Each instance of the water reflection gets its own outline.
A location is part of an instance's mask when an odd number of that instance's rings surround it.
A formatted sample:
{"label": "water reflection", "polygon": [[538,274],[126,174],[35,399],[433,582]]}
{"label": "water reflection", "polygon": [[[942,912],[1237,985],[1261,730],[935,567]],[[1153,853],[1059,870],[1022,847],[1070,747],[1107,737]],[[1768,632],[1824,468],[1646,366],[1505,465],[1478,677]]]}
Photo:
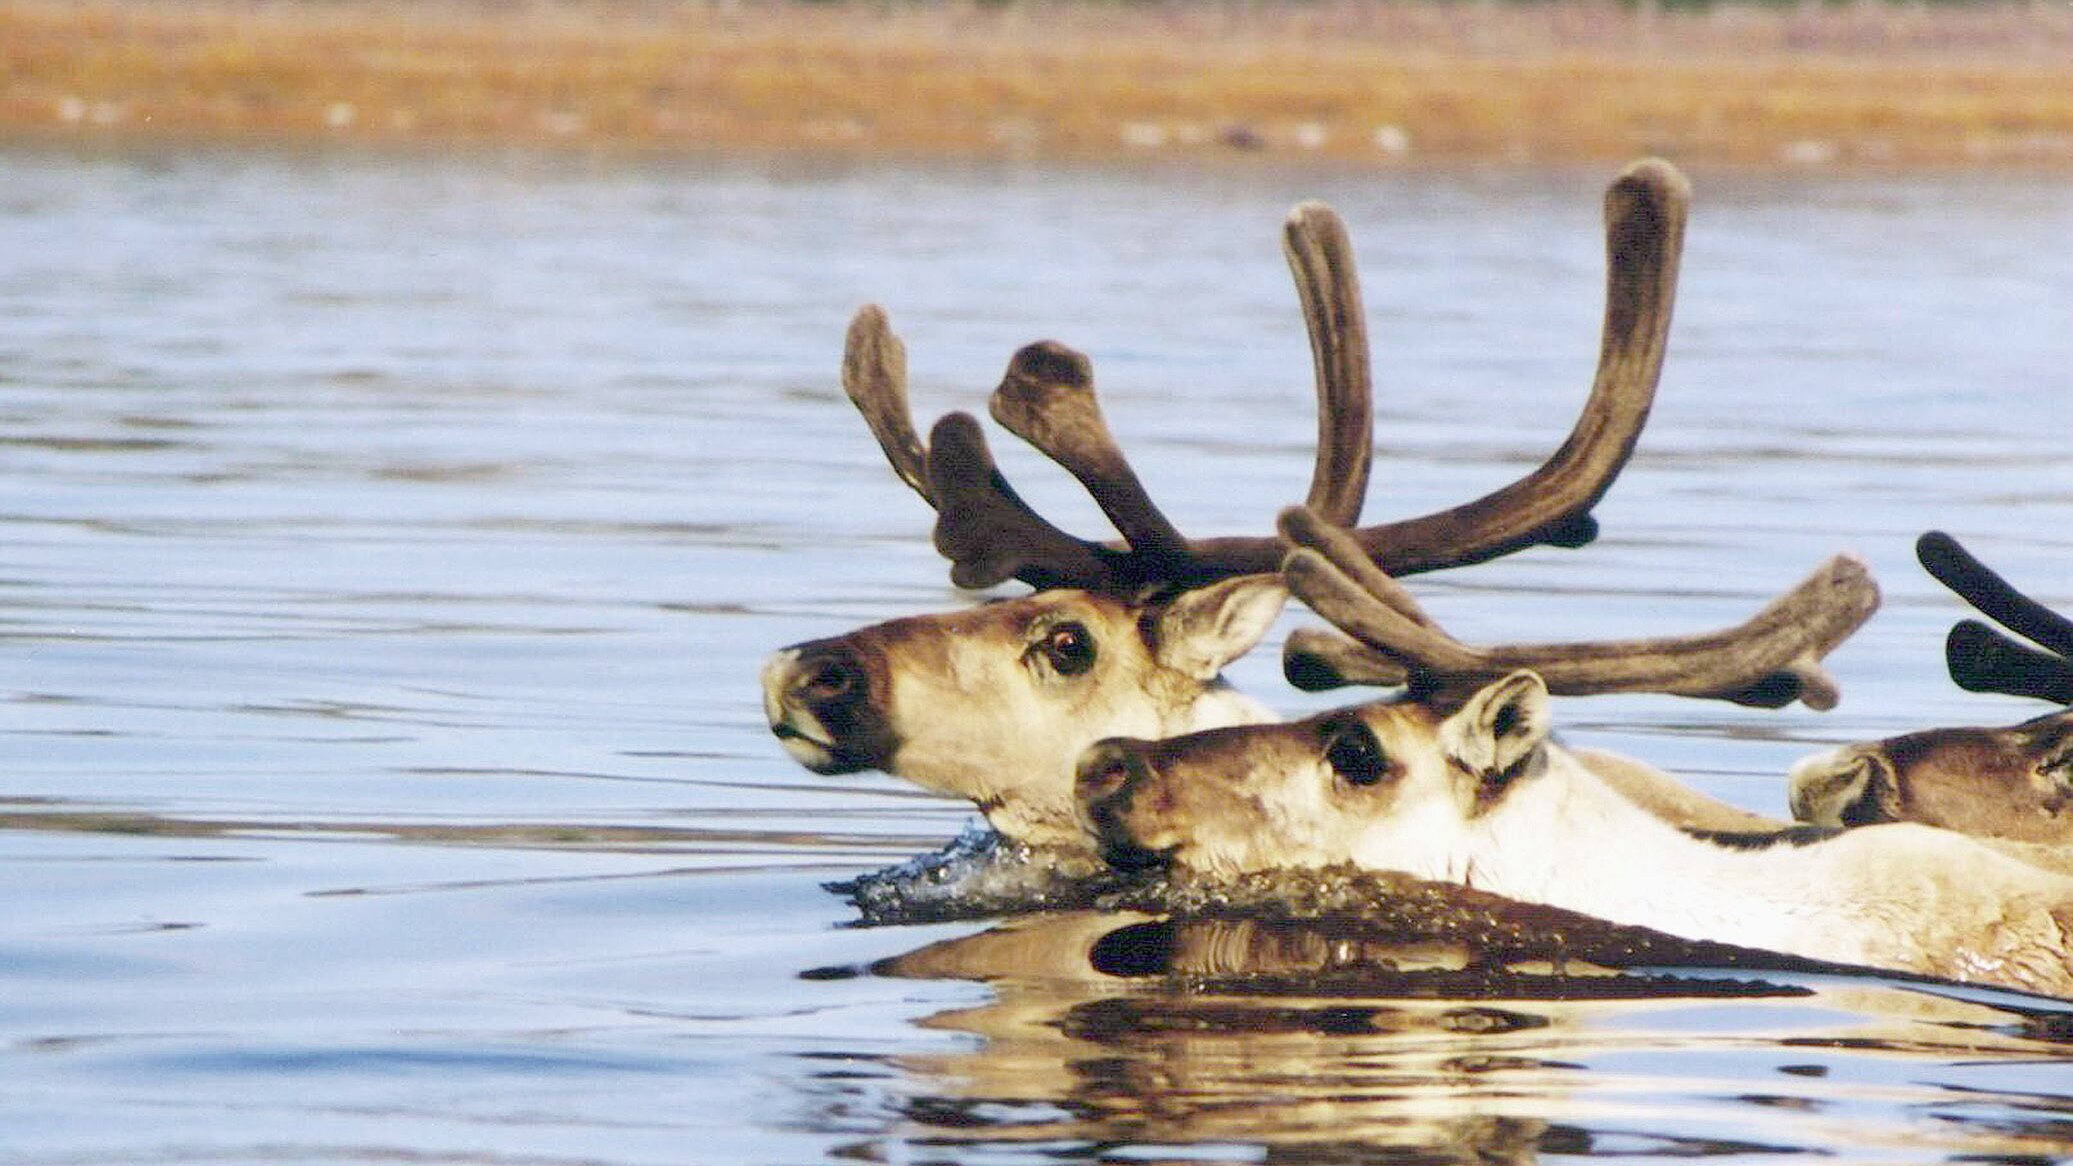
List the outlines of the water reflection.
{"label": "water reflection", "polygon": [[[1516,969],[1504,979],[1461,975],[1457,951],[1329,925],[1080,913],[1028,917],[881,962],[874,970],[889,977],[978,979],[994,986],[991,1002],[937,1013],[924,1024],[981,1038],[973,1048],[900,1060],[916,1091],[899,1105],[903,1141],[938,1146],[1046,1145],[1067,1157],[1101,1157],[1098,1146],[1130,1145],[1129,1161],[1406,1162],[1529,1162],[1545,1154],[1693,1157],[1756,1153],[1956,1152],[2020,1156],[2062,1152],[2061,1100],[1909,1081],[1908,1064],[1934,1069],[1955,1060],[2049,1061],[2065,1054],[2066,1012],[2024,998],[1788,971]],[[1972,1105],[1999,1111],[1992,1123],[1948,1120]],[[1330,966],[1321,995],[1302,987],[1320,963]],[[1715,1076],[1733,1062],[1738,1088]]]}

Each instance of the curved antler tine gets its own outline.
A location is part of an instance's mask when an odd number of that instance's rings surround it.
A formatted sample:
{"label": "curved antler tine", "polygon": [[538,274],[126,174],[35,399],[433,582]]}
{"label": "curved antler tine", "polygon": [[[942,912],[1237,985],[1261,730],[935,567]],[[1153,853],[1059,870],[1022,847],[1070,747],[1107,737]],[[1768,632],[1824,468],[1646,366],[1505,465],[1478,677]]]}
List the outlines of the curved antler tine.
{"label": "curved antler tine", "polygon": [[1105,424],[1093,386],[1091,363],[1086,356],[1062,344],[1046,341],[1024,347],[1012,357],[1004,379],[991,398],[990,410],[996,421],[1050,457],[1080,481],[1136,553],[1152,561],[1169,563],[1173,573],[1184,573],[1189,558],[1187,542],[1151,500]]}
{"label": "curved antler tine", "polygon": [[[1387,661],[1400,663],[1414,687],[1432,689],[1481,683],[1525,667],[1539,672],[1553,694],[1578,695],[1617,692],[1656,692],[1776,708],[1798,700],[1817,710],[1834,707],[1840,693],[1819,660],[1861,626],[1879,604],[1878,590],[1862,560],[1839,555],[1738,627],[1696,636],[1588,643],[1503,645],[1480,649],[1461,643],[1436,626],[1420,624],[1358,584],[1346,570],[1318,550],[1302,546],[1287,557],[1283,572],[1291,591],[1322,616]],[[1300,660],[1309,681],[1322,686],[1332,667],[1345,676],[1373,666],[1364,659],[1328,642],[1306,645],[1318,658]]]}
{"label": "curved antler tine", "polygon": [[1597,425],[1581,424],[1571,438],[1591,452],[1571,467],[1572,476],[1582,479],[1589,501],[1577,507],[1579,517],[1588,520],[1588,508],[1600,499],[1629,457],[1648,415],[1665,358],[1691,196],[1689,180],[1667,161],[1650,158],[1631,164],[1608,189],[1605,200],[1608,264],[1606,299],[1599,363],[1592,392],[1592,405],[1603,398],[1608,406],[1601,413],[1587,404],[1587,417],[1596,413]]}
{"label": "curved antler tine", "polygon": [[2023,646],[1976,620],[1964,620],[1954,625],[1947,637],[1945,651],[1947,668],[1954,682],[1969,691],[2001,694],[2073,705],[2073,661]]}
{"label": "curved antler tine", "polygon": [[1796,699],[1817,710],[1835,706],[1838,687],[1819,666],[1819,660],[1854,633],[1878,608],[1881,596],[1866,564],[1853,556],[1837,555],[1740,626],[1695,636],[1568,645],[1501,647],[1486,651],[1492,662],[1540,670],[1553,692],[1578,695],[1600,692],[1660,692],[1778,708]]}
{"label": "curved antler tine", "polygon": [[1348,686],[1394,687],[1409,683],[1409,674],[1399,662],[1347,636],[1327,629],[1304,627],[1293,630],[1284,644],[1282,661],[1284,676],[1294,687],[1307,692],[1325,691]]}
{"label": "curved antler tine", "polygon": [[1306,201],[1293,209],[1284,226],[1284,248],[1299,294],[1314,360],[1318,402],[1318,450],[1306,504],[1340,527],[1356,525],[1366,496],[1373,451],[1372,371],[1364,310],[1353,251],[1344,223],[1329,205]]}
{"label": "curved antler tine", "polygon": [[1462,506],[1412,520],[1358,530],[1361,543],[1387,572],[1399,575],[1482,562],[1537,543],[1579,547],[1596,536],[1596,523],[1590,514],[1628,460],[1652,406],[1666,348],[1690,195],[1688,181],[1667,162],[1649,158],[1627,167],[1606,195],[1608,274],[1601,352],[1594,384],[1578,422],[1557,452],[1530,475]]}
{"label": "curved antler tine", "polygon": [[1929,531],[1917,538],[1917,558],[1928,573],[1988,618],[2062,657],[2073,657],[2073,622],[2025,595],[1967,551],[1955,538],[1942,531]]}
{"label": "curved antler tine", "polygon": [[1020,498],[997,469],[977,421],[968,414],[956,411],[941,418],[932,429],[927,461],[928,481],[939,511],[934,537],[936,549],[952,562],[952,580],[957,586],[970,589],[989,588],[1013,576],[1036,587],[1074,586],[1093,587],[1115,578],[1114,566],[1123,556],[1066,534],[1040,517]]}
{"label": "curved antler tine", "polygon": [[906,354],[903,343],[891,330],[886,312],[872,303],[859,309],[848,328],[842,368],[842,381],[847,394],[862,415],[897,475],[933,506],[926,474],[927,454],[916,435],[908,403]]}
{"label": "curved antler tine", "polygon": [[1289,589],[1317,614],[1390,661],[1397,662],[1414,681],[1424,677],[1493,677],[1509,670],[1494,671],[1482,653],[1455,640],[1426,623],[1420,623],[1368,591],[1322,552],[1307,546],[1293,549],[1284,560],[1283,575]]}
{"label": "curved antler tine", "polygon": [[1769,675],[1736,691],[1723,693],[1721,698],[1737,704],[1761,708],[1782,708],[1796,701],[1815,711],[1830,711],[1840,702],[1840,686],[1813,656],[1801,656]]}
{"label": "curved antler tine", "polygon": [[1282,511],[1277,520],[1277,528],[1283,540],[1292,548],[1307,548],[1321,555],[1366,594],[1418,625],[1436,629],[1437,625],[1403,586],[1374,564],[1350,532],[1326,520],[1309,507],[1291,507]]}

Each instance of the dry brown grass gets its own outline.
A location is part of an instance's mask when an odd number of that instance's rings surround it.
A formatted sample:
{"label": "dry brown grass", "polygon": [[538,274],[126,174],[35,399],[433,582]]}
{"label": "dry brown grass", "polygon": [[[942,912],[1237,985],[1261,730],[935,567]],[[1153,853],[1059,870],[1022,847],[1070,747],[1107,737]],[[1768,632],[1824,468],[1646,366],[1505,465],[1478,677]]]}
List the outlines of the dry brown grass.
{"label": "dry brown grass", "polygon": [[654,149],[773,148],[977,155],[1078,156],[1131,152],[1317,155],[1365,159],[1607,160],[1650,150],[1687,161],[1886,163],[2073,162],[2073,7],[2049,3],[1956,7],[1721,7],[1704,14],[1637,12],[1597,0],[1542,4],[1256,3],[757,4],[620,0],[182,0],[0,0],[0,135],[552,142]]}

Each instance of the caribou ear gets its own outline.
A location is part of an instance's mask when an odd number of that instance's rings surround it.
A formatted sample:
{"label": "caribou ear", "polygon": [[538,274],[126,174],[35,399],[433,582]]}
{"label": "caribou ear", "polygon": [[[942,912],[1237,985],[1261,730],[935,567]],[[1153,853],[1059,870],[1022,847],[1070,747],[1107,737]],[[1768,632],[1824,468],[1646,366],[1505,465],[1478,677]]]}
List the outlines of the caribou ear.
{"label": "caribou ear", "polygon": [[1837,828],[1890,820],[1891,816],[1882,812],[1883,791],[1894,787],[1895,779],[1890,763],[1882,755],[1861,749],[1843,748],[1805,758],[1794,765],[1788,777],[1790,809],[1795,820],[1813,825]]}
{"label": "caribou ear", "polygon": [[1543,748],[1550,731],[1549,695],[1544,681],[1535,673],[1521,669],[1482,688],[1440,726],[1440,738],[1450,760],[1476,781],[1486,797],[1531,770],[1544,756]]}
{"label": "caribou ear", "polygon": [[1180,594],[1159,612],[1153,632],[1155,656],[1161,664],[1200,680],[1209,681],[1231,662],[1248,652],[1267,634],[1289,596],[1277,575],[1241,575]]}

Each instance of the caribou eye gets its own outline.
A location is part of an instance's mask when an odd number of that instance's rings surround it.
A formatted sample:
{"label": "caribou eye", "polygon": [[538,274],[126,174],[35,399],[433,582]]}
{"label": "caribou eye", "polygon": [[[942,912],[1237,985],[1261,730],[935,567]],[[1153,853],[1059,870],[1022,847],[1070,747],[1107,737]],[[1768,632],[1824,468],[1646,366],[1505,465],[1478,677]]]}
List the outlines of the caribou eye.
{"label": "caribou eye", "polygon": [[1043,656],[1053,671],[1062,676],[1079,676],[1092,668],[1096,660],[1095,639],[1085,626],[1076,622],[1063,622],[1051,627],[1035,647]]}
{"label": "caribou eye", "polygon": [[1355,718],[1349,718],[1334,725],[1326,746],[1325,759],[1340,779],[1357,786],[1372,786],[1383,780],[1389,774],[1389,763],[1373,731],[1363,722]]}

